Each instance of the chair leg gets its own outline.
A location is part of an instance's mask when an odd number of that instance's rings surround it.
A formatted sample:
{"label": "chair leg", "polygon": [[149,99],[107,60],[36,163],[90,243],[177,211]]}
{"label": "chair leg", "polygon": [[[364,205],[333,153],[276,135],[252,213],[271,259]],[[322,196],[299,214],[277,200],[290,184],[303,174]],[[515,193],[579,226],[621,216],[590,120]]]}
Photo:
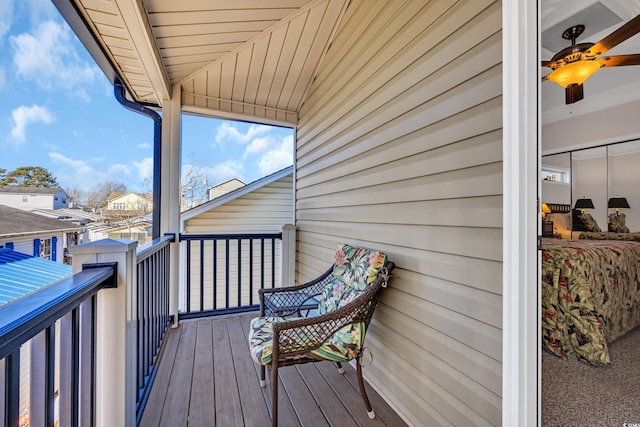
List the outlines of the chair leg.
{"label": "chair leg", "polygon": [[357,373],[358,383],[361,395],[363,399],[365,406],[367,410],[367,413],[370,419],[375,419],[375,412],[372,407],[367,396],[362,375],[362,370],[360,357],[359,355],[356,359]]}
{"label": "chair leg", "polygon": [[265,377],[266,376],[265,373],[266,369],[265,365],[260,365],[260,387],[263,388],[264,388],[266,384]]}
{"label": "chair leg", "polygon": [[344,368],[343,367],[341,362],[336,362],[338,370],[338,371],[340,374],[344,374],[345,372]]}
{"label": "chair leg", "polygon": [[272,427],[277,427],[278,423],[278,370],[277,363],[272,359],[271,365],[272,385],[271,411],[272,421]]}

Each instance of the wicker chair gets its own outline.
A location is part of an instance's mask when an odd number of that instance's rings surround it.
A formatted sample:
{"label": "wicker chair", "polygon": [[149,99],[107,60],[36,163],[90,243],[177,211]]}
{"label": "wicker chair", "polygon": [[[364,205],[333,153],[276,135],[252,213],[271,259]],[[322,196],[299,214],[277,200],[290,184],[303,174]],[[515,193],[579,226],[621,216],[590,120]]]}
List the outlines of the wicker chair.
{"label": "wicker chair", "polygon": [[[259,294],[261,311],[259,317],[252,320],[249,336],[252,357],[261,367],[260,387],[265,387],[265,366],[270,366],[272,390],[271,406],[272,424],[277,427],[278,368],[289,365],[322,361],[335,361],[341,373],[345,372],[340,364],[355,359],[359,389],[370,418],[375,418],[375,414],[367,397],[362,376],[361,360],[365,335],[382,290],[387,284],[390,275],[395,266],[383,253],[340,244],[336,253],[336,263],[321,276],[310,282],[297,286],[261,290]],[[313,316],[301,317],[303,312],[317,309]]]}

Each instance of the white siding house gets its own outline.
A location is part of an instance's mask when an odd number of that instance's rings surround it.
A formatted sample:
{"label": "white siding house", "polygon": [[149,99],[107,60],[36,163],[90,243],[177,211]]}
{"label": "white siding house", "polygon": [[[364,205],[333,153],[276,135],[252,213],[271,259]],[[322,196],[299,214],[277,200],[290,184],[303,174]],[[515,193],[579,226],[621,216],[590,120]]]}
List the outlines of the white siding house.
{"label": "white siding house", "polygon": [[65,262],[65,250],[70,241],[75,243],[79,240],[72,238],[81,231],[81,227],[68,222],[50,218],[6,206],[0,205],[0,247],[12,249],[17,252],[39,257],[58,262]]}
{"label": "white siding house", "polygon": [[0,204],[25,210],[42,209],[59,209],[68,208],[69,206],[67,193],[62,188],[48,188],[20,187],[6,186],[0,188]]}

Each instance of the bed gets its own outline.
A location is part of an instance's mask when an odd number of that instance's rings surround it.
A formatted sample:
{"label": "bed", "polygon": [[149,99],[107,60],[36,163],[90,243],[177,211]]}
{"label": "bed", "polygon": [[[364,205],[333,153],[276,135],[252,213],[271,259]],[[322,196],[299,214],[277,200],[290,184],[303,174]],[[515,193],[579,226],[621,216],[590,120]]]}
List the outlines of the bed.
{"label": "bed", "polygon": [[575,357],[582,361],[595,365],[608,364],[611,360],[607,345],[640,324],[640,243],[627,241],[603,240],[565,240],[545,238],[542,245],[542,332],[544,349],[563,358]]}

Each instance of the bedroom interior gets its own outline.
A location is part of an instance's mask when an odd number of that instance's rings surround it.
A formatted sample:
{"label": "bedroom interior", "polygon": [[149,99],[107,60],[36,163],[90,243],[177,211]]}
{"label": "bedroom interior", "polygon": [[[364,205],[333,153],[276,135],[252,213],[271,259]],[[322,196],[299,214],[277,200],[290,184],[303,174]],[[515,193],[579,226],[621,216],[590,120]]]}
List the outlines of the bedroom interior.
{"label": "bedroom interior", "polygon": [[[540,92],[542,121],[541,146],[541,210],[540,227],[542,238],[541,310],[542,326],[542,425],[613,425],[640,421],[640,361],[637,356],[640,343],[640,197],[640,67],[607,67],[589,77],[578,95],[553,83],[550,66],[562,50],[573,44],[574,50],[588,54],[592,43],[615,40],[607,55],[627,57],[630,65],[640,64],[640,1],[609,0],[568,2],[561,0],[541,0],[541,58],[552,60],[542,62]],[[584,25],[578,40],[569,33],[563,40],[562,33],[579,25]],[[593,384],[606,385],[608,398]],[[567,403],[566,394],[568,389],[580,392],[571,394],[572,403]]]}

